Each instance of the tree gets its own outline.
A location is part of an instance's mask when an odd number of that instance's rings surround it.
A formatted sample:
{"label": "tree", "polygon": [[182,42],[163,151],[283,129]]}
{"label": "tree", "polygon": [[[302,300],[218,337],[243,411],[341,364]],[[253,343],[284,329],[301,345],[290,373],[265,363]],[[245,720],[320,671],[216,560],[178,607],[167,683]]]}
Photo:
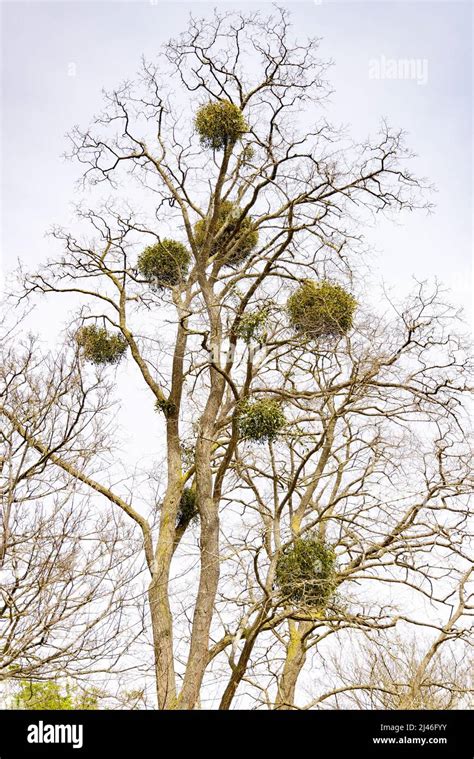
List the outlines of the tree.
{"label": "tree", "polygon": [[[119,378],[127,360],[148,393],[158,466],[166,464],[166,479],[158,505],[153,498],[136,508],[126,484],[114,488],[89,472],[100,463],[93,450],[71,465],[66,440],[53,447],[44,435],[27,433],[20,408],[1,407],[19,434],[70,482],[80,482],[128,517],[139,535],[149,575],[148,610],[152,631],[158,708],[195,709],[206,699],[217,677],[220,709],[230,709],[239,690],[246,704],[283,709],[296,707],[297,686],[313,651],[324,650],[327,641],[350,632],[385,630],[405,619],[424,625],[411,614],[409,596],[429,600],[442,611],[450,604],[450,593],[470,560],[467,498],[471,487],[464,404],[471,368],[464,343],[452,330],[456,315],[444,304],[441,292],[422,283],[406,303],[373,307],[353,264],[364,247],[360,227],[367,216],[426,207],[421,191],[425,184],[409,172],[403,134],[383,124],[377,138],[360,145],[351,144],[321,117],[327,65],[318,58],[318,40],[292,44],[287,12],[278,9],[273,17],[235,13],[191,20],[187,31],[166,46],[159,65],[144,61],[139,79],[105,95],[105,109],[89,128],[72,131],[70,156],[84,166],[83,183],[110,189],[111,196],[100,205],[78,208],[78,221],[90,225],[94,240],[57,227],[53,232],[64,253],[25,278],[23,296],[66,293],[82,304],[70,333],[88,372],[103,364],[97,383]],[[124,201],[125,179],[135,180],[133,203]],[[303,108],[313,128],[296,129]],[[199,528],[198,546],[188,539]]]}
{"label": "tree", "polygon": [[[135,633],[122,629],[123,620],[136,613],[137,603],[131,593],[135,577],[142,571],[142,565],[136,563],[134,538],[127,525],[113,512],[95,509],[88,488],[81,492],[81,483],[56,468],[53,451],[60,450],[63,463],[73,467],[103,453],[104,433],[97,424],[97,416],[109,406],[107,385],[86,381],[77,355],[65,352],[55,357],[44,355],[38,343],[29,337],[23,340],[15,329],[10,332],[11,340],[2,341],[0,367],[0,394],[2,409],[0,432],[0,512],[2,528],[0,536],[0,620],[1,624],[0,681],[13,683],[30,678],[46,679],[61,674],[82,678],[91,671],[114,665],[117,644],[125,646],[132,644]],[[46,442],[48,454],[38,442],[39,437]]]}
{"label": "tree", "polygon": [[[407,635],[384,636],[374,641],[368,640],[354,650],[354,657],[337,655],[333,662],[336,687],[317,697],[306,708],[319,704],[334,704],[337,709],[342,707],[368,709],[392,709],[443,710],[472,708],[474,691],[469,647],[455,626],[465,601],[462,597],[462,586],[460,602],[447,626],[430,641],[421,641]],[[447,654],[443,650],[447,641],[453,644]]]}

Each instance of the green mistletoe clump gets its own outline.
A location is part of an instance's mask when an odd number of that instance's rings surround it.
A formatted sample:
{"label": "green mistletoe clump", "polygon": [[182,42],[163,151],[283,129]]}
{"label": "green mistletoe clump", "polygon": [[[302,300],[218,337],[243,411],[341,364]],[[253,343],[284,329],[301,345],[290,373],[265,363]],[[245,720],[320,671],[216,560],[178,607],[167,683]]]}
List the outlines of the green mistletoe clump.
{"label": "green mistletoe clump", "polygon": [[261,339],[269,314],[269,310],[267,307],[258,310],[252,313],[244,314],[240,319],[236,328],[236,335],[247,343],[248,343],[253,339]]}
{"label": "green mistletoe clump", "polygon": [[278,587],[286,601],[297,606],[321,609],[325,608],[329,599],[335,590],[335,565],[336,557],[333,549],[317,537],[313,536],[296,538],[292,544],[283,550],[277,562],[275,579]]}
{"label": "green mistletoe clump", "polygon": [[179,242],[171,239],[163,239],[162,241],[146,248],[139,257],[137,263],[137,268],[139,272],[149,283],[158,288],[163,288],[172,287],[180,283],[185,277],[187,273],[190,261],[190,254],[186,246]]}
{"label": "green mistletoe clump", "polygon": [[[242,210],[236,203],[227,200],[221,202],[217,216],[213,238],[210,242],[209,255],[214,256],[228,266],[236,266],[245,260],[256,246],[259,238],[258,231],[254,228],[252,219],[248,217],[241,218]],[[195,225],[194,230],[195,242],[199,248],[206,244],[209,230],[210,218],[199,220]]]}
{"label": "green mistletoe clump", "polygon": [[223,100],[222,101],[210,102],[200,107],[195,118],[195,127],[203,146],[215,150],[220,150],[232,145],[248,131],[248,125],[239,107],[229,101]]}
{"label": "green mistletoe clump", "polygon": [[177,520],[178,525],[187,525],[192,521],[196,520],[199,514],[197,503],[197,497],[195,488],[191,487],[185,487],[181,496],[178,509]]}
{"label": "green mistletoe clump", "polygon": [[242,438],[251,440],[258,443],[269,442],[274,441],[283,428],[286,424],[286,419],[279,401],[274,399],[265,398],[256,400],[247,400],[240,405],[238,416],[238,425],[239,433]]}
{"label": "green mistletoe clump", "polygon": [[287,308],[292,326],[298,332],[313,338],[322,337],[340,336],[346,334],[352,327],[354,313],[357,303],[354,297],[341,286],[330,282],[326,280],[318,282],[306,279],[288,299]]}
{"label": "green mistletoe clump", "polygon": [[108,332],[106,328],[101,328],[94,325],[88,325],[80,328],[76,334],[76,341],[81,350],[84,359],[96,365],[110,365],[117,364],[126,352],[128,345],[126,340],[121,334]]}

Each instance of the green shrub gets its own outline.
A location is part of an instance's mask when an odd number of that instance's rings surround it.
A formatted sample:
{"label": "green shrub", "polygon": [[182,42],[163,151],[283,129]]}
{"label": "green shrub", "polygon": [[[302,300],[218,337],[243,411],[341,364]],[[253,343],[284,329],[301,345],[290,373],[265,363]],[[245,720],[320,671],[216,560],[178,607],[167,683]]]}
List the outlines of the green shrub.
{"label": "green shrub", "polygon": [[[210,256],[216,256],[227,265],[234,266],[245,260],[258,243],[258,231],[253,228],[253,223],[251,217],[246,217],[238,223],[241,212],[239,206],[231,201],[222,201],[217,216],[215,234],[216,239],[210,245]],[[200,248],[206,241],[209,219],[198,220],[194,228],[195,242]]]}
{"label": "green shrub", "polygon": [[239,107],[229,101],[222,101],[210,102],[200,107],[195,118],[195,127],[200,137],[201,143],[204,147],[220,150],[225,148],[229,145],[234,144],[244,133],[248,131],[248,126],[242,113]]}
{"label": "green shrub", "polygon": [[298,606],[317,608],[324,608],[335,589],[335,554],[332,548],[315,536],[296,538],[291,545],[284,549],[277,561],[276,570],[276,583],[286,601]]}
{"label": "green shrub", "polygon": [[345,334],[352,328],[353,316],[357,303],[354,297],[339,285],[326,281],[317,282],[310,280],[306,280],[300,286],[288,299],[287,308],[294,329],[311,337],[339,336]]}
{"label": "green shrub", "polygon": [[117,364],[121,359],[126,351],[128,345],[124,337],[118,333],[110,333],[104,328],[100,328],[94,325],[88,325],[80,328],[76,334],[76,339],[77,343],[82,350],[82,354],[84,359],[96,365]]}
{"label": "green shrub", "polygon": [[14,708],[18,709],[33,710],[95,710],[99,708],[99,700],[100,692],[94,688],[88,691],[82,691],[67,684],[64,690],[55,681],[33,682],[24,680],[20,682],[20,689],[14,696]]}
{"label": "green shrub", "polygon": [[178,524],[187,524],[197,518],[199,513],[197,503],[196,491],[195,488],[188,487],[183,490],[182,495],[180,499],[177,517]]}
{"label": "green shrub", "polygon": [[252,401],[248,400],[241,404],[238,414],[238,427],[240,436],[254,441],[260,443],[267,441],[273,441],[286,424],[286,419],[281,406],[278,400],[266,398]]}
{"label": "green shrub", "polygon": [[157,288],[173,287],[183,280],[187,273],[190,261],[190,254],[186,246],[177,241],[169,239],[163,239],[162,241],[146,248],[141,254],[138,259],[137,266],[139,273],[149,282]]}

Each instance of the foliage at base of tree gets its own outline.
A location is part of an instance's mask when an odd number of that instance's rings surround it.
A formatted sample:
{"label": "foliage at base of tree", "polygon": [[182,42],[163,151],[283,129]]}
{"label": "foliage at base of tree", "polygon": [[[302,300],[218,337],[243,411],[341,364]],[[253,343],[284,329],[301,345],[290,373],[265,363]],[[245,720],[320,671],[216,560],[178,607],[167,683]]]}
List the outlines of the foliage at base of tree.
{"label": "foliage at base of tree", "polygon": [[37,682],[24,680],[20,682],[20,690],[14,695],[13,708],[29,710],[95,710],[99,708],[99,690],[90,690],[82,691],[75,687],[68,685],[64,687],[55,681]]}

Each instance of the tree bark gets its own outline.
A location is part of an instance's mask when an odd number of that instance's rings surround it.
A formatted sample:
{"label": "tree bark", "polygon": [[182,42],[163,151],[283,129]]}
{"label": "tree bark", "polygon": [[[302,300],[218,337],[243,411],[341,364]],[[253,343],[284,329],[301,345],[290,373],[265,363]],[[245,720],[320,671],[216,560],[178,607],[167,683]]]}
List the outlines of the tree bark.
{"label": "tree bark", "polygon": [[290,710],[294,708],[295,694],[297,682],[306,660],[307,652],[304,643],[306,635],[311,628],[311,623],[303,622],[298,624],[290,619],[289,624],[290,635],[286,651],[286,658],[282,674],[279,681],[275,707],[276,710]]}

